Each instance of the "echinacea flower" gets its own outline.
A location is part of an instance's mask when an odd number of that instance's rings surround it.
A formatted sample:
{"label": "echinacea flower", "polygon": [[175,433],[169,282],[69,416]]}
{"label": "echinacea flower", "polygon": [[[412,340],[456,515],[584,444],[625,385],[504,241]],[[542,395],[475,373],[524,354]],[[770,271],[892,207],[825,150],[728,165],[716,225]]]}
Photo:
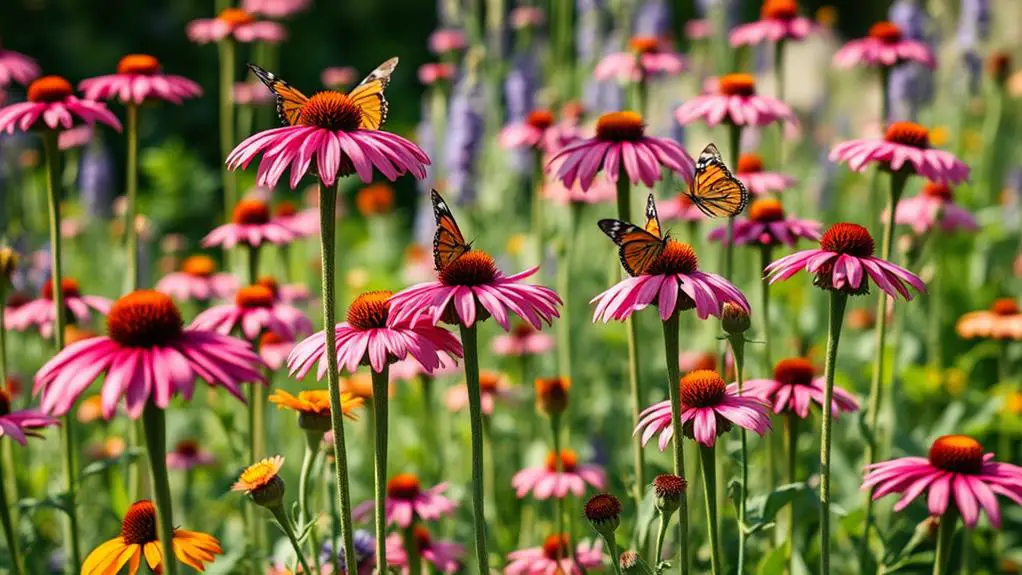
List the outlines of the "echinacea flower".
{"label": "echinacea flower", "polygon": [[211,231],[201,242],[204,247],[220,246],[228,250],[238,244],[257,247],[265,243],[281,245],[289,243],[296,239],[297,235],[288,224],[272,217],[269,206],[265,202],[250,198],[239,201],[234,208],[231,222],[220,226]]}
{"label": "echinacea flower", "polygon": [[291,304],[305,302],[309,301],[311,295],[309,289],[301,283],[281,284],[273,276],[267,275],[258,278],[255,284],[268,288],[272,293],[275,301]]}
{"label": "echinacea flower", "polygon": [[579,464],[577,454],[569,449],[562,449],[559,454],[552,451],[548,453],[543,465],[525,468],[515,473],[511,480],[512,487],[516,490],[517,497],[522,498],[531,493],[537,500],[545,500],[552,496],[559,499],[567,497],[569,493],[582,498],[588,485],[598,490],[604,489],[606,484],[606,475],[601,467],[591,464]]}
{"label": "echinacea flower", "polygon": [[181,301],[189,301],[193,300],[202,301],[225,298],[238,289],[238,279],[231,273],[217,273],[217,265],[214,259],[205,255],[194,255],[186,258],[181,262],[180,271],[168,274],[159,280],[155,286],[156,290],[167,294]]}
{"label": "echinacea flower", "polygon": [[863,173],[871,164],[877,164],[880,169],[892,172],[902,171],[923,176],[936,183],[960,183],[969,178],[969,167],[949,152],[930,148],[930,131],[915,122],[892,122],[888,127],[883,140],[850,140],[837,145],[830,153],[829,160],[837,162],[847,162],[850,170]]}
{"label": "echinacea flower", "polygon": [[528,548],[510,552],[507,556],[507,564],[504,568],[504,575],[525,575],[561,573],[567,575],[582,575],[579,566],[586,569],[595,569],[603,564],[602,541],[598,539],[588,542],[580,541],[573,551],[570,545],[570,540],[567,534],[559,533],[548,536],[540,547]]}
{"label": "echinacea flower", "polygon": [[32,81],[27,90],[27,102],[14,103],[0,109],[0,130],[12,135],[16,129],[23,132],[27,132],[35,128],[48,128],[52,130],[67,130],[82,124],[93,124],[98,121],[121,131],[121,124],[114,114],[107,109],[104,103],[80,99],[75,96],[71,84],[66,80],[58,76],[45,76]]}
{"label": "echinacea flower", "polygon": [[712,273],[699,271],[697,254],[689,244],[669,239],[661,254],[645,273],[626,278],[595,297],[589,302],[596,304],[593,320],[607,322],[611,320],[624,321],[633,313],[655,303],[658,308],[661,319],[666,320],[677,311],[695,309],[700,319],[704,319],[711,315],[719,317],[725,303],[730,302],[749,312],[749,304],[743,293],[722,277]]}
{"label": "echinacea flower", "polygon": [[257,21],[250,12],[238,8],[224,8],[216,18],[195,19],[188,23],[186,33],[190,40],[198,44],[205,44],[218,41],[227,38],[244,43],[260,42],[269,43],[279,43],[286,39],[287,33],[282,25],[269,21]]}
{"label": "echinacea flower", "polygon": [[842,68],[848,68],[858,65],[889,68],[907,62],[915,62],[935,69],[936,62],[933,52],[925,42],[905,38],[902,29],[894,23],[885,21],[874,24],[870,29],[866,38],[849,41],[836,52],[833,58],[835,65]]}
{"label": "echinacea flower", "polygon": [[[509,385],[505,374],[483,370],[479,373],[479,382],[481,402],[481,410],[484,415],[492,415],[496,402],[510,399],[515,395],[513,388]],[[448,411],[457,412],[467,409],[469,400],[467,384],[462,383],[447,390],[445,400]]]}
{"label": "echinacea flower", "polygon": [[766,0],[761,7],[760,20],[734,28],[729,35],[729,41],[732,47],[758,44],[767,41],[773,43],[792,40],[803,40],[813,28],[812,20],[798,15],[798,3],[794,0]]}
{"label": "echinacea flower", "polygon": [[[706,447],[714,446],[718,436],[731,430],[734,424],[763,436],[771,428],[767,405],[758,399],[747,395],[739,395],[736,382],[728,386],[717,372],[710,370],[691,371],[680,379],[681,422],[684,434]],[[641,433],[642,444],[646,445],[653,436],[660,432],[658,447],[662,452],[673,438],[673,430],[671,423],[671,401],[665,400],[646,408],[640,415],[640,421],[633,433]]]}
{"label": "echinacea flower", "polygon": [[546,179],[541,191],[542,196],[559,205],[577,205],[607,203],[615,201],[617,193],[616,185],[599,173],[587,190],[583,190],[578,180],[569,188],[559,179]]}
{"label": "echinacea flower", "polygon": [[442,82],[446,83],[452,81],[455,77],[457,73],[457,69],[453,64],[446,62],[428,62],[420,66],[417,71],[417,76],[419,80],[423,85],[430,86]]}
{"label": "echinacea flower", "polygon": [[184,329],[180,313],[169,296],[156,291],[140,290],[123,296],[113,304],[107,318],[107,335],[82,341],[66,347],[44,365],[35,376],[34,393],[42,392],[41,406],[44,412],[61,416],[69,412],[76,400],[101,373],[107,373],[102,390],[103,418],[111,419],[120,399],[125,398],[129,416],[137,420],[148,400],[165,409],[173,396],[179,393],[190,400],[196,378],[204,379],[211,386],[221,385],[239,399],[245,401],[239,385],[244,382],[262,382],[261,362],[248,344],[240,339],[193,328]]}
{"label": "echinacea flower", "polygon": [[667,49],[663,40],[650,36],[638,36],[630,39],[629,44],[630,51],[611,53],[605,56],[595,67],[593,75],[597,80],[616,80],[620,82],[637,82],[652,78],[678,75],[685,69],[685,60],[682,55]]}
{"label": "echinacea flower", "polygon": [[[743,245],[775,246],[782,245],[794,246],[799,239],[819,240],[822,224],[818,222],[787,217],[780,201],[772,198],[755,199],[749,207],[747,217],[736,218],[733,227],[734,244]],[[708,237],[712,240],[727,242],[727,227],[721,226],[711,231]]]}
{"label": "echinacea flower", "polygon": [[320,220],[318,208],[311,208],[299,210],[297,206],[293,203],[285,200],[277,203],[274,207],[273,219],[278,223],[288,228],[298,237],[308,237],[313,236],[319,233]]}
{"label": "echinacea flower", "polygon": [[685,193],[680,193],[673,198],[658,203],[657,207],[660,218],[665,221],[699,222],[708,218],[691,200],[689,196]]}
{"label": "echinacea flower", "polygon": [[903,457],[867,466],[862,490],[873,490],[873,500],[892,493],[904,494],[894,507],[895,512],[900,511],[925,492],[927,496],[928,509],[931,516],[943,516],[953,504],[961,515],[966,526],[971,528],[976,525],[981,510],[985,512],[994,528],[1001,526],[1001,512],[996,496],[1000,495],[1022,505],[1022,467],[993,460],[994,453],[985,453],[980,443],[971,437],[963,435],[944,435],[934,440],[927,457]]}
{"label": "echinacea flower", "polygon": [[[920,195],[900,200],[895,211],[895,223],[902,225],[909,225],[916,234],[922,235],[938,227],[942,232],[949,233],[957,231],[976,231],[978,226],[975,216],[965,208],[955,203],[952,189],[946,184],[927,182]],[[881,216],[886,219],[887,215]]]}
{"label": "echinacea flower", "polygon": [[[47,281],[42,285],[40,297],[25,303],[14,310],[5,310],[5,319],[9,328],[21,331],[27,330],[31,327],[37,327],[43,337],[49,338],[52,333],[56,312],[53,302],[53,281]],[[83,295],[76,279],[64,277],[61,282],[66,321],[78,323],[88,322],[91,317],[90,309],[101,314],[109,313],[112,303],[109,299],[98,296]]]}
{"label": "echinacea flower", "polygon": [[306,10],[311,6],[311,0],[243,0],[241,5],[242,9],[254,15],[258,15],[265,16],[269,18],[280,19],[287,17]]}
{"label": "echinacea flower", "polygon": [[549,135],[551,129],[555,124],[554,115],[547,109],[534,109],[521,121],[509,124],[502,128],[498,136],[498,141],[501,147],[507,149],[538,149],[546,151],[552,151]]}
{"label": "echinacea flower", "polygon": [[4,49],[0,46],[0,91],[13,81],[23,85],[27,85],[40,74],[40,70],[34,59],[18,52]]}
{"label": "echinacea flower", "polygon": [[925,284],[918,276],[890,262],[874,256],[875,245],[872,237],[864,227],[850,223],[836,223],[821,236],[819,249],[804,250],[781,258],[768,265],[764,270],[771,284],[788,279],[799,271],[804,270],[814,275],[814,285],[827,290],[835,290],[854,295],[861,295],[869,292],[869,279],[890,296],[896,298],[899,294],[907,300],[913,299],[908,286],[925,293]]}
{"label": "echinacea flower", "polygon": [[[457,542],[433,539],[427,528],[421,525],[417,525],[412,529],[411,534],[414,538],[414,547],[424,559],[431,564],[440,572],[447,574],[457,573],[461,567],[461,559],[465,553],[465,547]],[[394,533],[387,537],[386,542],[387,564],[402,568],[402,573],[408,573],[408,559],[401,534]]]}
{"label": "echinacea flower", "polygon": [[198,84],[181,76],[162,73],[160,62],[155,57],[145,54],[130,54],[122,58],[118,63],[116,73],[87,79],[79,83],[79,88],[88,100],[107,100],[116,98],[122,103],[140,105],[145,102],[165,101],[180,105],[184,100],[200,96],[202,91]]}
{"label": "echinacea flower", "polygon": [[259,337],[258,350],[260,357],[267,366],[274,371],[284,365],[287,357],[295,344],[294,339],[285,337],[273,331],[266,331]]}
{"label": "echinacea flower", "polygon": [[998,340],[1022,340],[1022,312],[1014,298],[1001,298],[995,300],[989,310],[983,310],[966,313],[956,322],[956,331],[962,337],[967,339],[976,338],[988,338]]}
{"label": "echinacea flower", "polygon": [[763,161],[759,155],[750,153],[742,153],[739,158],[735,175],[753,195],[762,195],[772,192],[782,192],[796,185],[797,181],[794,177],[778,172],[765,171]]}
{"label": "echinacea flower", "polygon": [[518,322],[508,333],[495,336],[491,343],[491,350],[495,355],[504,356],[515,356],[538,355],[546,353],[554,348],[554,338],[548,334],[538,330],[526,322]]}
{"label": "echinacea flower", "polygon": [[272,331],[284,337],[292,337],[297,334],[312,332],[312,323],[302,311],[288,304],[277,300],[270,288],[258,284],[241,288],[235,293],[234,302],[211,307],[197,315],[190,326],[195,329],[207,330],[227,335],[237,328],[249,341],[254,341],[265,330]]}
{"label": "echinacea flower", "polygon": [[173,449],[166,456],[166,464],[169,469],[182,470],[186,471],[197,467],[201,467],[213,465],[216,461],[215,456],[210,452],[202,448],[198,440],[192,439],[186,439],[177,442]]}
{"label": "echinacea flower", "polygon": [[0,389],[0,438],[8,436],[22,445],[26,445],[28,437],[42,437],[37,430],[50,426],[60,425],[58,420],[35,409],[11,410],[11,396],[6,389]]}
{"label": "echinacea flower", "polygon": [[[95,131],[92,125],[85,124],[62,131],[58,135],[58,148],[62,151],[83,147],[90,143],[93,139]],[[78,236],[82,227],[80,219],[76,218],[68,218],[61,221],[61,232],[63,237],[68,238]]]}
{"label": "echinacea flower", "polygon": [[[793,413],[804,419],[808,417],[810,406],[814,403],[822,405],[824,393],[824,378],[816,376],[816,371],[812,363],[807,359],[798,357],[781,359],[776,365],[772,379],[755,379],[746,381],[742,394],[759,398],[772,407],[775,413]],[[858,411],[859,405],[853,394],[835,385],[833,390],[832,405],[833,418],[837,418],[841,412],[851,412]]]}
{"label": "echinacea flower", "polygon": [[323,85],[331,90],[342,91],[346,89],[358,80],[358,74],[356,69],[350,66],[332,66],[323,69],[320,74],[320,80]]}
{"label": "echinacea flower", "polygon": [[467,38],[465,32],[456,28],[443,28],[435,30],[431,33],[428,39],[429,48],[432,53],[438,55],[442,55],[462,50],[467,46]]}
{"label": "echinacea flower", "polygon": [[[417,476],[410,473],[401,473],[391,477],[386,487],[385,519],[387,524],[393,524],[403,530],[415,524],[417,520],[436,521],[445,515],[452,515],[456,505],[443,494],[447,488],[447,483],[441,483],[424,490]],[[364,520],[372,516],[374,502],[370,500],[357,505],[352,512],[353,518],[358,521]]]}
{"label": "echinacea flower", "polygon": [[[446,330],[416,322],[395,322],[393,306],[389,301],[393,293],[388,291],[374,291],[359,295],[352,303],[347,313],[347,320],[335,326],[338,367],[354,374],[360,365],[370,365],[374,372],[381,373],[386,365],[410,356],[420,363],[426,372],[430,373],[441,365],[441,355],[461,357],[463,350],[456,337]],[[291,375],[299,379],[303,378],[318,361],[317,379],[321,379],[326,372],[326,339],[324,331],[319,331],[295,346],[288,359],[288,364]]]}
{"label": "echinacea flower", "polygon": [[683,103],[674,113],[679,124],[686,125],[702,119],[708,126],[713,127],[721,123],[737,126],[763,126],[777,122],[783,122],[787,124],[797,124],[797,117],[786,104],[777,99],[757,94],[755,78],[749,74],[733,73],[720,77],[715,92],[701,94]]}
{"label": "echinacea flower", "polygon": [[232,88],[232,101],[239,106],[253,106],[268,105],[275,102],[275,95],[259,80],[244,82],[235,82]]}
{"label": "echinacea flower", "polygon": [[635,112],[623,111],[604,114],[597,120],[595,136],[570,143],[555,154],[547,164],[546,171],[553,173],[570,189],[578,179],[584,192],[588,190],[599,172],[603,172],[605,178],[615,183],[623,173],[634,185],[640,181],[650,188],[662,178],[662,169],[666,168],[680,175],[691,184],[695,167],[694,161],[682,147],[673,140],[645,135],[645,125],[641,116]]}
{"label": "echinacea flower", "polygon": [[[140,500],[131,505],[123,518],[119,535],[100,545],[89,554],[81,568],[81,575],[99,575],[119,573],[127,565],[129,575],[137,575],[143,559],[153,573],[162,573],[164,561],[163,548],[160,544],[157,529],[156,508],[150,500]],[[205,567],[214,561],[215,556],[223,553],[219,541],[209,534],[175,528],[171,546],[178,561],[200,572],[205,571]]]}

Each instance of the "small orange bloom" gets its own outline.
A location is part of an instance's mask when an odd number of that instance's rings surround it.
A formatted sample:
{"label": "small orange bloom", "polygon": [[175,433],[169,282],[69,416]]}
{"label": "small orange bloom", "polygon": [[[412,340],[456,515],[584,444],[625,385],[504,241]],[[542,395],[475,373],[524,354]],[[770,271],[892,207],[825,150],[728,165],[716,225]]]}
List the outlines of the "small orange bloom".
{"label": "small orange bloom", "polygon": [[989,310],[976,311],[965,314],[957,321],[956,330],[962,338],[988,338],[1002,340],[1022,340],[1022,314],[1016,301],[1011,298],[1002,298],[994,301]]}
{"label": "small orange bloom", "polygon": [[[328,390],[316,390],[300,391],[296,397],[283,390],[277,389],[268,398],[270,402],[276,404],[279,408],[292,410],[304,414],[309,414],[328,417],[330,413],[330,402]],[[340,396],[343,415],[352,420],[358,420],[355,410],[363,406],[364,398],[354,396],[352,393],[344,392]]]}
{"label": "small orange bloom", "polygon": [[271,458],[266,458],[246,468],[241,474],[238,481],[232,487],[232,491],[242,491],[248,494],[255,492],[265,487],[277,478],[284,461],[283,457],[279,455]]}
{"label": "small orange bloom", "polygon": [[538,378],[535,382],[535,386],[537,401],[538,405],[543,412],[550,414],[558,414],[563,412],[568,406],[568,395],[571,385],[570,379],[563,377],[552,377],[550,378]]}
{"label": "small orange bloom", "polygon": [[383,183],[374,183],[364,187],[357,192],[355,200],[356,206],[359,212],[364,216],[370,216],[384,214],[388,213],[393,210],[395,201],[394,192],[390,185]]}
{"label": "small orange bloom", "polygon": [[94,394],[83,400],[78,409],[77,418],[80,423],[87,424],[96,421],[102,417],[102,397],[98,394]]}

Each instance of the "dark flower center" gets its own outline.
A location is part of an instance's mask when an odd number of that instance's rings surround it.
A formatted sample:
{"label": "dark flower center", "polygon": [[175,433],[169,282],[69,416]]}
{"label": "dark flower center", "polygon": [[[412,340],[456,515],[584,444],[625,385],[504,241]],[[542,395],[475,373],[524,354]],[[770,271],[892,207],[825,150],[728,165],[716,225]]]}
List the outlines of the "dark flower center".
{"label": "dark flower center", "polygon": [[860,225],[852,223],[836,223],[823,234],[820,244],[822,250],[864,258],[871,257],[875,249],[874,241],[867,229]]}
{"label": "dark flower center", "polygon": [[646,54],[655,53],[660,50],[661,42],[656,36],[639,36],[638,37],[634,37],[629,40],[629,45],[632,51],[638,54]]}
{"label": "dark flower center", "polygon": [[285,338],[275,332],[271,331],[266,331],[261,335],[259,340],[260,346],[272,345],[289,342]]}
{"label": "dark flower center", "polygon": [[[80,288],[79,284],[75,279],[66,277],[61,279],[61,291],[65,299],[72,297],[80,297]],[[53,284],[52,279],[46,281],[43,285],[41,291],[43,298],[52,301],[54,296],[53,289]]]}
{"label": "dark flower center", "polygon": [[545,558],[556,561],[571,556],[571,552],[568,535],[561,533],[548,536],[544,541],[542,546]]}
{"label": "dark flower center", "polygon": [[513,327],[511,332],[514,337],[519,338],[524,338],[530,336],[536,332],[535,328],[527,322],[517,322]]}
{"label": "dark flower center", "polygon": [[427,528],[421,525],[416,525],[413,530],[416,547],[420,552],[430,548],[432,541],[431,536]]}
{"label": "dark flower center", "polygon": [[738,163],[737,170],[740,173],[755,173],[763,171],[763,162],[762,157],[757,154],[751,153],[741,153]]}
{"label": "dark flower center", "polygon": [[333,131],[352,132],[358,130],[361,124],[362,116],[361,108],[345,94],[333,91],[324,91],[315,94],[306,102],[301,111],[300,120],[302,124],[314,126]]}
{"label": "dark flower center", "polygon": [[501,374],[491,371],[481,371],[479,375],[479,385],[482,393],[495,393],[498,389],[501,378]]}
{"label": "dark flower center", "polygon": [[538,109],[530,112],[526,120],[527,124],[542,131],[547,129],[554,124],[553,114],[548,110],[542,109]]}
{"label": "dark flower center", "polygon": [[62,101],[73,94],[73,90],[71,84],[65,79],[61,77],[52,75],[38,78],[29,85],[27,92],[27,98],[30,102],[39,103],[50,103]]}
{"label": "dark flower center", "polygon": [[560,471],[567,472],[574,472],[577,468],[577,455],[573,450],[567,449],[562,449],[558,458],[558,453],[553,451],[549,452],[546,457],[545,464],[547,470],[553,472],[558,470],[558,461],[560,464]]}
{"label": "dark flower center", "polygon": [[690,372],[681,378],[680,387],[680,399],[682,404],[688,407],[703,408],[717,406],[726,398],[726,385],[723,379],[716,371],[708,370],[698,370]]}
{"label": "dark flower center", "polygon": [[387,482],[387,496],[391,498],[406,500],[414,500],[421,492],[421,485],[418,479],[414,474],[408,473],[403,473],[394,476]]}
{"label": "dark flower center", "polygon": [[889,142],[922,149],[927,149],[930,147],[929,132],[925,127],[913,122],[903,121],[891,123],[887,128],[884,139]]}
{"label": "dark flower center", "polygon": [[209,256],[203,255],[194,255],[188,257],[182,262],[181,269],[184,273],[194,277],[208,277],[214,274],[217,268],[215,260]]}
{"label": "dark flower center", "polygon": [[677,475],[671,474],[660,474],[655,477],[653,483],[654,490],[657,496],[669,499],[678,499],[687,490],[687,481],[683,478]]}
{"label": "dark flower center", "polygon": [[451,262],[438,273],[439,281],[447,286],[477,286],[491,283],[496,279],[498,272],[494,259],[484,251],[473,250],[465,253]]}
{"label": "dark flower center", "polygon": [[233,223],[239,225],[261,225],[270,222],[270,211],[269,207],[265,202],[254,199],[242,199],[235,207],[233,211],[232,218]]}
{"label": "dark flower center", "polygon": [[945,203],[950,203],[953,199],[953,191],[947,184],[932,182],[928,182],[924,187],[922,191],[923,195],[938,199]]}
{"label": "dark flower center", "polygon": [[5,416],[11,413],[11,396],[9,392],[5,389],[0,389],[0,417]]}
{"label": "dark flower center", "polygon": [[689,244],[670,240],[666,245],[657,259],[650,267],[647,273],[651,275],[689,274],[698,270],[698,259],[694,250]]}
{"label": "dark flower center", "polygon": [[156,527],[156,508],[150,500],[141,500],[134,503],[125,514],[122,522],[121,537],[126,545],[145,545],[159,540]]}
{"label": "dark flower center", "polygon": [[353,301],[347,313],[347,322],[353,327],[360,330],[381,329],[387,326],[389,306],[388,301],[394,293],[390,291],[383,290],[379,291],[372,291],[361,294]]}
{"label": "dark flower center", "polygon": [[174,448],[174,452],[185,457],[194,457],[198,454],[200,450],[198,442],[193,439],[186,439],[178,442]]}
{"label": "dark flower center", "polygon": [[230,25],[232,29],[242,25],[245,25],[254,22],[253,16],[244,10],[236,8],[229,8],[222,10],[218,16],[218,19]]}
{"label": "dark flower center", "polygon": [[160,73],[161,69],[159,62],[155,57],[145,54],[130,54],[122,58],[119,62],[117,68],[117,74],[154,75]]}
{"label": "dark flower center", "polygon": [[1011,67],[1012,61],[1010,52],[999,50],[994,52],[989,56],[987,64],[989,72],[994,81],[999,84],[1003,84],[1011,74]]}
{"label": "dark flower center", "polygon": [[901,40],[903,36],[903,32],[899,26],[891,22],[883,21],[875,24],[869,29],[868,36],[886,43],[895,43]]}
{"label": "dark flower center", "polygon": [[589,521],[597,523],[612,520],[617,518],[621,515],[622,508],[620,500],[615,496],[605,493],[601,493],[590,498],[584,505],[584,515]]}
{"label": "dark flower center", "polygon": [[288,217],[296,215],[298,211],[297,206],[292,202],[286,200],[277,203],[274,208],[275,215],[279,217]]}
{"label": "dark flower center", "polygon": [[596,136],[598,140],[618,142],[623,141],[634,141],[643,138],[645,126],[641,116],[637,113],[629,111],[620,111],[603,114],[599,117],[596,124]]}
{"label": "dark flower center", "polygon": [[991,310],[994,314],[1002,316],[1009,316],[1018,314],[1020,310],[1016,301],[1011,298],[999,298],[994,301],[991,307]]}
{"label": "dark flower center", "polygon": [[570,380],[565,377],[551,377],[547,378],[537,378],[535,381],[536,397],[539,404],[545,411],[559,413],[563,411],[567,406],[570,387]]}
{"label": "dark flower center", "polygon": [[107,318],[107,335],[121,346],[146,348],[166,345],[180,336],[183,324],[181,315],[170,296],[151,290],[139,290],[123,296],[113,304]]}
{"label": "dark flower center", "polygon": [[815,376],[815,369],[812,363],[807,359],[799,357],[781,359],[776,365],[774,371],[774,379],[779,382],[785,385],[795,385],[810,386]]}
{"label": "dark flower center", "polygon": [[969,436],[961,435],[945,435],[936,439],[929,450],[929,462],[935,467],[944,471],[967,474],[976,474],[981,471],[983,463],[983,449],[979,442]]}
{"label": "dark flower center", "polygon": [[243,308],[269,308],[273,306],[275,298],[272,290],[265,286],[257,284],[240,288],[236,294],[235,299],[236,305]]}
{"label": "dark flower center", "polygon": [[785,215],[782,204],[779,200],[772,198],[762,198],[752,202],[749,208],[749,220],[762,223],[784,221]]}
{"label": "dark flower center", "polygon": [[756,84],[755,79],[752,75],[743,73],[732,73],[720,77],[719,82],[719,89],[721,94],[731,96],[751,96],[756,94]]}
{"label": "dark flower center", "polygon": [[792,0],[766,0],[763,5],[761,11],[761,19],[791,20],[797,17],[798,13],[798,6],[796,1]]}

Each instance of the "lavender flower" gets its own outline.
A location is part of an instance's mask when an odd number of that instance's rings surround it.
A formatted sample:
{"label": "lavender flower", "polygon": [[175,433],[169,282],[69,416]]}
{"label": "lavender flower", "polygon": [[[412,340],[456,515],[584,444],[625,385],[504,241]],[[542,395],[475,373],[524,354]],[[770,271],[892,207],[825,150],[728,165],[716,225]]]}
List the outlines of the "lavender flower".
{"label": "lavender flower", "polygon": [[481,86],[472,73],[466,75],[455,85],[450,102],[447,128],[442,159],[444,163],[448,189],[462,202],[471,202],[477,192],[474,185],[476,163],[480,150],[480,145],[484,130],[483,110],[485,105],[481,93]]}
{"label": "lavender flower", "polygon": [[583,63],[594,63],[599,55],[599,47],[603,42],[603,0],[577,0],[576,5],[578,17],[578,24],[576,28],[576,49],[578,60]]}
{"label": "lavender flower", "polygon": [[534,54],[530,52],[518,53],[513,59],[512,64],[505,81],[504,90],[508,123],[522,121],[535,107],[535,98],[538,81],[538,70]]}
{"label": "lavender flower", "polygon": [[988,38],[990,31],[991,18],[990,7],[990,0],[961,0],[960,16],[957,33],[959,44],[964,48],[972,48]]}
{"label": "lavender flower", "polygon": [[79,186],[81,194],[88,216],[109,219],[113,212],[113,162],[108,149],[102,142],[97,139],[85,148],[80,161]]}
{"label": "lavender flower", "polygon": [[639,8],[636,14],[634,24],[634,36],[648,36],[662,38],[670,34],[671,28],[671,7],[665,0],[645,0]]}
{"label": "lavender flower", "polygon": [[[369,561],[375,557],[375,539],[371,533],[361,529],[357,529],[353,534],[353,544],[355,552],[355,556],[359,569]],[[336,553],[342,572],[347,572],[343,541],[339,540],[335,542],[328,540],[323,543],[320,553],[320,559],[322,564],[330,564],[335,554],[334,549],[337,549]]]}
{"label": "lavender flower", "polygon": [[[931,101],[933,97],[934,87],[934,78],[931,70],[918,64],[910,63],[896,67],[891,71],[890,82],[890,105],[893,118],[908,119],[915,120],[919,107]],[[901,28],[906,38],[932,43],[927,34],[930,19],[921,6],[913,0],[896,0],[889,11],[889,20]]]}

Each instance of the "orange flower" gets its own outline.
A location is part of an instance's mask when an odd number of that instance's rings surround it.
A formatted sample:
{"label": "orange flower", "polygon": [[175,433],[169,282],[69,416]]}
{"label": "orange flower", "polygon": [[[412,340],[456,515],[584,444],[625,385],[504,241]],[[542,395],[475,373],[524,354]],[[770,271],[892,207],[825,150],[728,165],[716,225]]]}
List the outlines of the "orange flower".
{"label": "orange flower", "polygon": [[990,309],[967,313],[960,318],[956,325],[956,330],[962,338],[973,338],[978,337],[1005,340],[1022,340],[1022,314],[1016,301],[1011,298],[1002,298],[994,301]]}
{"label": "orange flower", "polygon": [[393,209],[394,203],[394,192],[390,185],[383,183],[373,183],[361,189],[357,192],[355,200],[357,209],[364,216],[370,216],[389,213]]}
{"label": "orange flower", "polygon": [[[277,389],[269,397],[270,402],[276,404],[279,408],[292,410],[304,414],[310,414],[329,417],[330,412],[330,403],[328,390],[319,390],[301,391],[296,397],[283,390]],[[340,397],[343,415],[352,420],[358,420],[355,410],[363,406],[365,400],[345,391]]]}
{"label": "orange flower", "polygon": [[571,385],[570,379],[563,377],[551,377],[547,378],[536,378],[535,383],[536,395],[538,407],[544,412],[550,414],[558,414],[563,412],[568,406],[568,395]]}
{"label": "orange flower", "polygon": [[[342,392],[348,393],[356,397],[368,400],[372,398],[373,394],[371,376],[367,373],[360,371],[347,378],[342,379],[340,383],[340,388]],[[393,386],[388,384],[388,395],[393,396]]]}
{"label": "orange flower", "polygon": [[[128,575],[134,575],[138,572],[143,556],[151,572],[161,573],[163,569],[163,551],[159,544],[156,522],[156,508],[150,500],[142,500],[133,504],[123,518],[120,535],[100,545],[89,554],[81,568],[81,575],[97,575],[119,573],[125,565],[129,566]],[[173,551],[179,561],[199,572],[204,572],[206,564],[214,562],[214,556],[223,553],[218,540],[213,536],[199,532],[175,529],[172,542]]]}
{"label": "orange flower", "polygon": [[232,487],[232,491],[240,491],[249,495],[254,502],[259,505],[272,508],[278,506],[282,503],[285,485],[283,481],[278,474],[284,462],[284,458],[278,455],[270,458],[266,458],[246,468],[241,474],[238,481]]}
{"label": "orange flower", "polygon": [[94,394],[83,400],[78,409],[77,414],[77,418],[80,423],[87,424],[96,421],[102,417],[102,399],[100,394]]}

